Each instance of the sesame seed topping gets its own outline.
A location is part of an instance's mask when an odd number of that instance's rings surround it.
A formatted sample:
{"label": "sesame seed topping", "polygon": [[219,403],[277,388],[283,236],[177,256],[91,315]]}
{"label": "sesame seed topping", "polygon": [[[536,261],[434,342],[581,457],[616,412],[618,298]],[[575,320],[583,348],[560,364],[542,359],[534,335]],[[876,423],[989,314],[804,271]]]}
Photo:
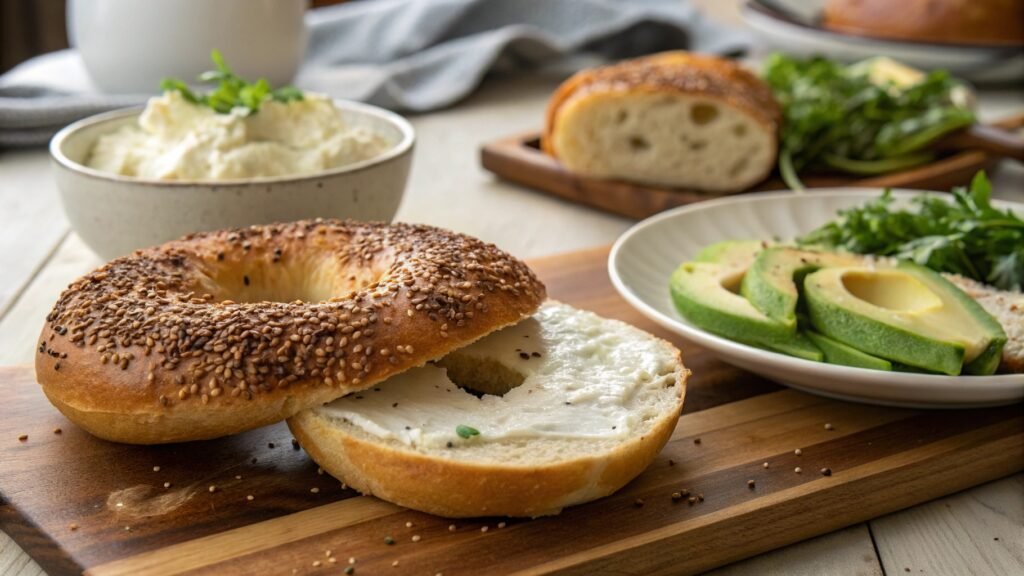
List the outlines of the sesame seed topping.
{"label": "sesame seed topping", "polygon": [[497,524],[497,528],[501,529],[506,527],[506,523],[504,522],[500,522]]}
{"label": "sesame seed topping", "polygon": [[802,450],[798,448],[794,450],[794,454],[798,456],[802,455]]}
{"label": "sesame seed topping", "polygon": [[798,474],[802,473],[802,468],[800,467],[795,467],[794,470],[794,472]]}
{"label": "sesame seed topping", "polygon": [[215,485],[211,485],[208,487],[208,491],[211,493],[213,493],[217,491],[217,487]]}
{"label": "sesame seed topping", "polygon": [[415,543],[415,542],[419,542],[421,539],[422,538],[418,535],[414,535],[411,537],[411,541]]}
{"label": "sesame seed topping", "polygon": [[480,532],[484,533],[488,532],[489,528],[485,525],[480,528]]}
{"label": "sesame seed topping", "polygon": [[749,489],[754,490],[756,486],[755,480],[751,479],[747,481],[747,485]]}
{"label": "sesame seed topping", "polygon": [[834,428],[832,424],[830,423],[825,423],[824,425],[824,429],[830,431],[834,430]]}
{"label": "sesame seed topping", "polygon": [[829,467],[825,467],[820,470],[820,471],[822,475],[827,477],[832,475],[832,471]]}
{"label": "sesame seed topping", "polygon": [[[42,352],[65,345],[80,348],[106,370],[138,371],[136,380],[148,399],[168,408],[183,403],[201,411],[226,401],[249,400],[262,395],[293,396],[294,386],[332,386],[342,395],[381,381],[391,375],[421,362],[412,345],[397,338],[432,327],[432,332],[450,339],[449,347],[477,337],[489,325],[488,311],[512,305],[524,317],[545,299],[544,287],[524,264],[480,240],[427,226],[404,224],[369,224],[332,220],[312,220],[197,234],[112,261],[68,286],[47,317],[48,327],[40,344]],[[271,275],[294,273],[306,258],[285,258],[296,245],[345,271],[359,269],[361,276],[336,279],[342,297],[319,301],[297,293],[272,302],[245,300],[276,281]],[[71,382],[83,373],[65,362],[58,373],[51,371],[40,377]],[[247,272],[241,279],[228,277],[220,261]],[[417,328],[410,330],[379,330],[378,326],[404,322]],[[272,269],[263,267],[272,260],[281,264]],[[410,320],[398,320],[403,309]]]}
{"label": "sesame seed topping", "polygon": [[455,524],[450,524],[448,527],[448,531],[450,532],[454,532],[458,529],[457,528]]}
{"label": "sesame seed topping", "polygon": [[161,469],[162,468],[158,465],[152,467],[153,472],[159,472]]}
{"label": "sesame seed topping", "polygon": [[762,467],[766,469],[769,468],[769,464],[766,460],[764,463],[763,461]]}
{"label": "sesame seed topping", "polygon": [[310,492],[314,494],[318,494],[320,491],[321,490],[317,487],[312,487],[311,489],[310,487]]}

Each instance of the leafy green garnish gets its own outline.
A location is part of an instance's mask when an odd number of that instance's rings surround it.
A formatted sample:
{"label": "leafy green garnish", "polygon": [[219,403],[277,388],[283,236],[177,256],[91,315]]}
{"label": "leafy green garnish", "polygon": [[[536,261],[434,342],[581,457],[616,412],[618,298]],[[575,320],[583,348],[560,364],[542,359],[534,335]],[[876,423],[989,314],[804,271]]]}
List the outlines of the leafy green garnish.
{"label": "leafy green garnish", "polygon": [[239,109],[245,116],[257,112],[262,104],[268,100],[287,102],[303,100],[303,92],[292,86],[288,86],[272,89],[267,80],[261,78],[254,82],[249,82],[238,76],[231,70],[218,50],[212,50],[211,58],[217,68],[200,74],[198,80],[203,83],[217,83],[216,89],[204,94],[198,94],[191,90],[187,83],[179,79],[166,78],[161,81],[160,88],[164,91],[178,91],[185,100],[192,103],[209,107],[219,113],[225,114]]}
{"label": "leafy green garnish", "polygon": [[457,435],[464,439],[468,439],[473,436],[479,435],[481,433],[476,429],[470,426],[459,424],[461,425],[456,426],[456,431]]}
{"label": "leafy green garnish", "polygon": [[972,124],[976,118],[971,111],[954,103],[952,93],[960,84],[943,71],[934,71],[910,86],[898,87],[892,83],[876,84],[870,79],[869,68],[857,65],[847,66],[822,58],[801,60],[774,53],[766,62],[763,75],[783,109],[783,122],[780,138],[779,169],[785,183],[792,189],[804,188],[798,175],[808,170],[830,170],[858,174],[877,174],[924,164],[935,157],[927,148],[937,139],[949,132]]}
{"label": "leafy green garnish", "polygon": [[887,256],[910,260],[940,272],[956,273],[1007,290],[1024,290],[1024,220],[1009,210],[999,210],[991,206],[991,185],[983,171],[974,176],[969,189],[959,187],[952,190],[952,202],[934,196],[920,195],[911,199],[915,210],[894,209],[892,193],[888,190],[880,197],[862,206],[840,211],[837,219],[799,238],[798,244],[844,249],[855,253]]}

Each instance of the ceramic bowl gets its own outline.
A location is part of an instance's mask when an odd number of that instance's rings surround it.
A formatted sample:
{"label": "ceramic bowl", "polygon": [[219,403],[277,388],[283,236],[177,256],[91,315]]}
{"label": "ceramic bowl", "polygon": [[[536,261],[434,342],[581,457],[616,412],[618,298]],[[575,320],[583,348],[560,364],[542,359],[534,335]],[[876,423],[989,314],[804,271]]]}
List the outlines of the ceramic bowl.
{"label": "ceramic bowl", "polygon": [[390,221],[397,211],[408,179],[415,137],[412,126],[402,117],[377,107],[345,101],[335,101],[348,126],[364,128],[382,136],[391,146],[380,156],[338,168],[309,175],[239,180],[198,182],[149,180],[112,174],[86,167],[84,163],[98,137],[136,121],[142,109],[116,111],[91,117],[67,126],[52,139],[50,149],[64,210],[75,232],[101,257],[109,259],[196,232],[319,217],[382,221]]}
{"label": "ceramic bowl", "polygon": [[[967,408],[1013,403],[1024,400],[1024,374],[1005,374],[986,376],[950,376],[878,371],[809,361],[745,345],[710,333],[692,324],[677,312],[669,294],[669,276],[681,263],[694,257],[701,248],[722,240],[788,240],[812,230],[835,218],[838,210],[863,204],[880,196],[882,189],[822,189],[799,194],[787,192],[749,194],[697,203],[660,213],[635,225],[616,242],[610,254],[609,273],[613,284],[621,295],[640,312],[690,342],[714,352],[727,362],[787,385],[816,394],[853,401],[896,406],[938,408]],[[1024,214],[1024,204],[994,201],[995,206]],[[895,190],[896,202],[901,204],[920,192]]]}

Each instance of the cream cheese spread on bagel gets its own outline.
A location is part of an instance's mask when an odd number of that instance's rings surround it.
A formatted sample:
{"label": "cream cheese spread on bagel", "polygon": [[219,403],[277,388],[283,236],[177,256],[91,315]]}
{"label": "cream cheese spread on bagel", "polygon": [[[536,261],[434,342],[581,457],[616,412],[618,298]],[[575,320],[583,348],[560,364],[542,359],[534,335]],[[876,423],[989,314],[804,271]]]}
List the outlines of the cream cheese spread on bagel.
{"label": "cream cheese spread on bagel", "polygon": [[[657,405],[646,404],[642,389],[662,389],[675,383],[676,374],[671,355],[667,357],[659,340],[633,338],[636,329],[621,323],[610,324],[595,315],[566,305],[548,302],[533,317],[489,335],[441,362],[443,366],[428,365],[399,374],[373,389],[346,396],[321,409],[328,415],[348,420],[369,434],[411,446],[444,447],[447,443],[484,442],[541,437],[611,439],[629,437],[639,423],[656,411]],[[503,395],[487,394],[477,396],[454,383],[448,375],[477,371],[469,366],[478,366],[491,372],[483,378],[493,378],[520,383]],[[480,433],[469,439],[458,436],[456,425],[466,425]],[[472,389],[473,382],[461,382]]]}
{"label": "cream cheese spread on bagel", "polygon": [[643,472],[671,436],[682,407],[687,373],[676,347],[637,328],[559,303],[547,302],[531,317],[495,332],[428,365],[400,373],[372,387],[317,408],[301,411],[287,421],[300,446],[326,471],[357,490],[409,508],[447,517],[498,516],[532,517],[558,513],[562,508],[609,495]]}

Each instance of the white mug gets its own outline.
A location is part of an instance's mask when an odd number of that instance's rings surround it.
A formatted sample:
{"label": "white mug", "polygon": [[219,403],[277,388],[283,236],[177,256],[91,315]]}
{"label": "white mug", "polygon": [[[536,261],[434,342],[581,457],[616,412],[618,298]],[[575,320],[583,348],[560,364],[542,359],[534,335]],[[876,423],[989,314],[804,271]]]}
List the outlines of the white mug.
{"label": "white mug", "polygon": [[298,70],[305,51],[308,36],[304,21],[308,0],[70,0],[67,13],[67,27],[72,46],[79,51],[92,82],[103,92],[149,94],[158,92],[161,79],[167,77],[179,78],[191,84],[201,72],[214,68],[209,54],[213,48],[220,50],[229,66],[239,75],[250,80],[265,78],[276,87],[290,82]]}

